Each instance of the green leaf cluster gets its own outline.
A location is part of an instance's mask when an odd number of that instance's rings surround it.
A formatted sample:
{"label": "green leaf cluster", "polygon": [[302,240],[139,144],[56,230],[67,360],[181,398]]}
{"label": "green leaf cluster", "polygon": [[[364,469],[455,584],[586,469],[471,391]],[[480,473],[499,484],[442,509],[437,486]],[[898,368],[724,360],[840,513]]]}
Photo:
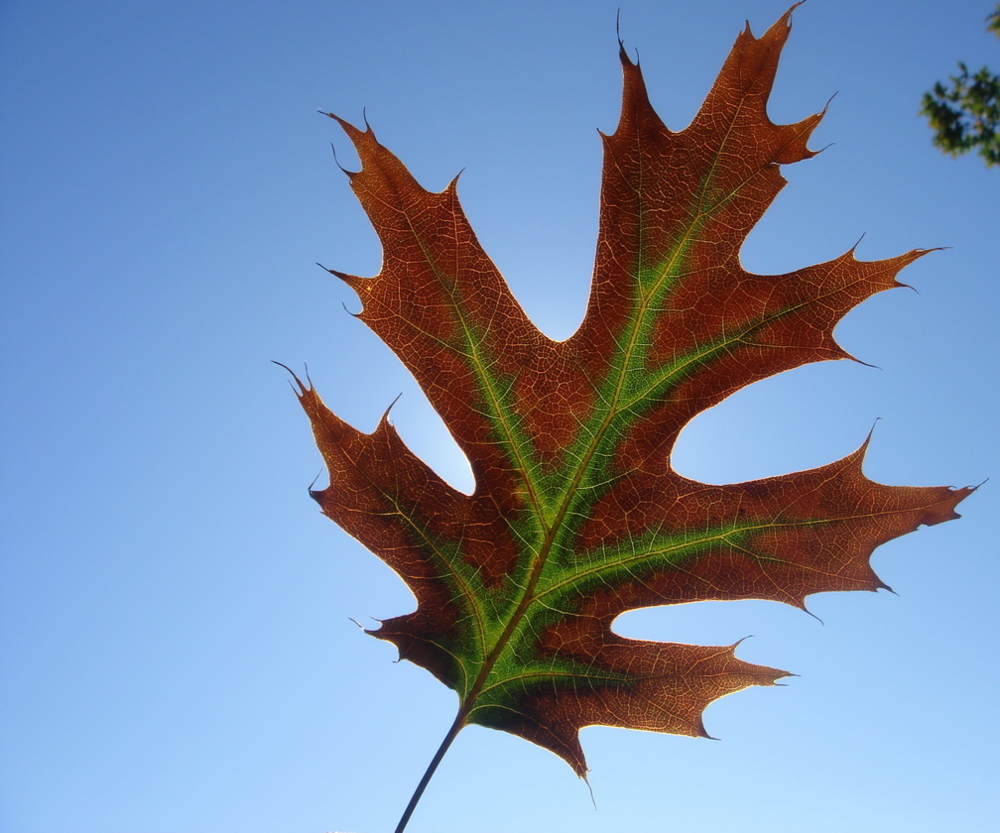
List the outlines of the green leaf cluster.
{"label": "green leaf cluster", "polygon": [[[985,65],[973,74],[964,62],[959,62],[960,75],[950,76],[950,86],[937,82],[931,91],[924,94],[920,112],[926,117],[935,133],[933,144],[944,152],[956,157],[976,148],[988,166],[1000,165],[1000,75],[995,75]],[[987,29],[1000,37],[1000,3],[987,20]]]}

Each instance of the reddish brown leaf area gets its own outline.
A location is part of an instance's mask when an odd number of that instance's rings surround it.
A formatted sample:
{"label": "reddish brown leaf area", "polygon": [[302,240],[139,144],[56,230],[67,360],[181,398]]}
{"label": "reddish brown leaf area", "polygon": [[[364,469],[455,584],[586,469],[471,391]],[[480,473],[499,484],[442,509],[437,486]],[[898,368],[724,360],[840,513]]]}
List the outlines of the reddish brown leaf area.
{"label": "reddish brown leaf area", "polygon": [[[591,551],[657,532],[667,524],[673,532],[742,527],[743,540],[736,548],[724,531],[687,570],[670,571],[641,581],[632,591],[627,585],[616,587],[605,617],[650,604],[715,600],[768,599],[804,608],[805,597],[816,592],[842,590],[875,590],[886,587],[869,567],[869,556],[875,547],[924,524],[931,525],[957,517],[952,507],[971,491],[939,487],[909,488],[884,486],[868,480],[862,473],[863,448],[848,457],[818,469],[731,486],[706,486],[666,470],[657,478],[645,478],[640,493],[633,477],[594,507],[594,515],[580,532],[581,550]],[[631,512],[621,512],[622,493],[634,495]],[[756,525],[742,525],[745,518],[758,520]],[[588,606],[589,615],[601,615]]]}
{"label": "reddish brown leaf area", "polygon": [[384,417],[373,434],[359,432],[328,411],[313,389],[300,384],[300,397],[331,476],[328,489],[313,493],[325,513],[395,569],[416,595],[417,611],[385,621],[374,633],[458,692],[461,704],[453,733],[470,722],[504,729],[555,751],[581,775],[587,771],[577,732],[595,724],[704,736],[702,712],[711,701],[751,685],[771,685],[786,672],[737,660],[734,646],[706,647],[625,639],[610,630],[615,617],[632,608],[707,600],[765,599],[801,607],[812,592],[885,588],[868,563],[874,547],[920,526],[949,520],[970,489],[889,487],[871,482],[862,472],[863,449],[818,469],[736,485],[704,485],[679,476],[669,464],[678,433],[696,415],[748,384],[810,362],[850,358],[834,341],[833,328],[850,309],[877,292],[897,286],[896,274],[924,251],[873,262],[858,262],[852,253],[777,277],[748,274],[738,260],[743,241],[785,184],[779,166],[813,157],[806,144],[822,113],[790,125],[773,125],[765,112],[780,53],[789,31],[790,10],[761,39],[742,31],[701,111],[684,132],[669,132],[649,104],[641,71],[621,50],[624,84],[622,113],[615,134],[605,137],[600,228],[591,296],[583,324],[569,340],[555,343],[533,326],[480,246],[458,202],[455,181],[442,193],[427,192],[372,134],[337,119],[356,147],[363,168],[347,176],[384,245],[383,269],[373,279],[335,273],[356,290],[364,305],[359,317],[388,344],[416,378],[470,462],[476,483],[472,496],[454,490],[408,449]]}

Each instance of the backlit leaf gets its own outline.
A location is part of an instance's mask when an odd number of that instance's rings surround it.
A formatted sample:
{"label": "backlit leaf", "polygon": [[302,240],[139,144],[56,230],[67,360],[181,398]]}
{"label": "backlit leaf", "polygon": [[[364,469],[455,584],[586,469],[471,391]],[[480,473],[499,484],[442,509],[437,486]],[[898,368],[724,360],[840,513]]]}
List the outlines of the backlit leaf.
{"label": "backlit leaf", "polygon": [[640,68],[621,50],[625,89],[619,125],[605,143],[600,226],[591,294],[582,326],[566,341],[552,341],[530,321],[481,247],[460,206],[454,181],[441,194],[426,191],[372,133],[337,118],[361,157],[361,171],[347,174],[384,247],[382,270],[372,279],[333,272],[356,291],[364,307],[359,317],[389,346],[415,377],[470,462],[476,487],[470,496],[455,490],[408,449],[386,417],[367,435],[333,415],[311,386],[299,383],[299,394],[329,471],[330,486],[313,494],[325,513],[394,569],[416,595],[417,610],[385,621],[372,632],[459,694],[457,727],[476,723],[519,735],[560,755],[581,776],[587,771],[578,731],[593,724],[705,736],[701,713],[711,701],[751,685],[771,685],[787,672],[739,660],[736,645],[710,647],[626,639],[611,629],[616,616],[635,608],[710,600],[764,599],[802,607],[808,594],[885,587],[868,564],[874,547],[921,526],[949,520],[970,489],[889,487],[862,474],[864,448],[818,469],[732,485],[705,485],[673,471],[669,457],[680,432],[693,417],[751,383],[811,362],[851,358],[834,341],[833,328],[850,309],[874,294],[897,286],[896,274],[924,251],[871,262],[856,261],[853,252],[779,276],[746,273],[738,257],[744,241],[785,183],[779,167],[812,157],[806,143],[822,113],[785,126],[771,123],[765,108],[788,31],[791,9],[759,39],[743,30],[697,117],[683,132],[670,132],[651,108]]}

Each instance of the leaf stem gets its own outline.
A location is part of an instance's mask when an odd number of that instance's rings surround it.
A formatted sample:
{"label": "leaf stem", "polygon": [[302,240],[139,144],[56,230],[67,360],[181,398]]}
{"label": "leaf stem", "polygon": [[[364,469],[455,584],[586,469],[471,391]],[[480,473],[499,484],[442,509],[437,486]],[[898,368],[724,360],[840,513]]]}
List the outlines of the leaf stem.
{"label": "leaf stem", "polygon": [[433,775],[448,749],[460,731],[464,727],[467,713],[465,709],[460,709],[456,718],[424,773],[413,794],[396,828],[394,833],[403,833],[406,826],[422,795]]}

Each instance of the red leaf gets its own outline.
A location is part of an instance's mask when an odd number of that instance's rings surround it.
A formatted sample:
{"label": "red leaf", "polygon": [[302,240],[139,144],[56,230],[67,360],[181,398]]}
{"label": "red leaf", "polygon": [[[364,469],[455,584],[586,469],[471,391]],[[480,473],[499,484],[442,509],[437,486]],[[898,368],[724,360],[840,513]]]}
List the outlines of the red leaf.
{"label": "red leaf", "polygon": [[774,277],[748,274],[738,260],[743,241],[785,184],[779,166],[812,157],[806,143],[822,113],[790,125],[773,125],[765,109],[789,26],[790,10],[759,39],[744,30],[695,120],[682,133],[669,132],[649,104],[640,68],[621,52],[625,88],[619,128],[604,140],[605,157],[595,272],[587,313],[578,331],[563,343],[550,340],[531,323],[480,246],[459,204],[455,183],[436,195],[423,189],[373,134],[337,119],[359,152],[362,168],[348,178],[383,243],[384,265],[373,279],[335,273],[356,290],[364,305],[360,318],[387,343],[416,378],[471,463],[476,485],[472,496],[455,491],[409,450],[384,418],[372,435],[359,432],[328,411],[312,388],[300,384],[300,397],[331,475],[328,489],[312,493],[325,513],[390,565],[413,590],[419,606],[372,631],[458,693],[461,704],[454,731],[471,722],[518,734],[562,756],[581,776],[587,771],[578,729],[596,724],[705,736],[701,713],[712,700],[751,685],[771,685],[786,672],[740,661],[733,646],[705,647],[625,639],[611,631],[612,621],[627,609],[705,600],[768,599],[801,607],[812,592],[885,588],[868,563],[874,547],[920,526],[949,520],[970,489],[889,487],[872,482],[861,472],[864,447],[840,461],[809,471],[727,486],[702,485],[672,471],[669,455],[679,433],[693,417],[748,384],[809,362],[850,358],[834,341],[833,328],[851,308],[877,292],[898,286],[895,275],[924,251],[860,263],[850,251],[832,261]]}

